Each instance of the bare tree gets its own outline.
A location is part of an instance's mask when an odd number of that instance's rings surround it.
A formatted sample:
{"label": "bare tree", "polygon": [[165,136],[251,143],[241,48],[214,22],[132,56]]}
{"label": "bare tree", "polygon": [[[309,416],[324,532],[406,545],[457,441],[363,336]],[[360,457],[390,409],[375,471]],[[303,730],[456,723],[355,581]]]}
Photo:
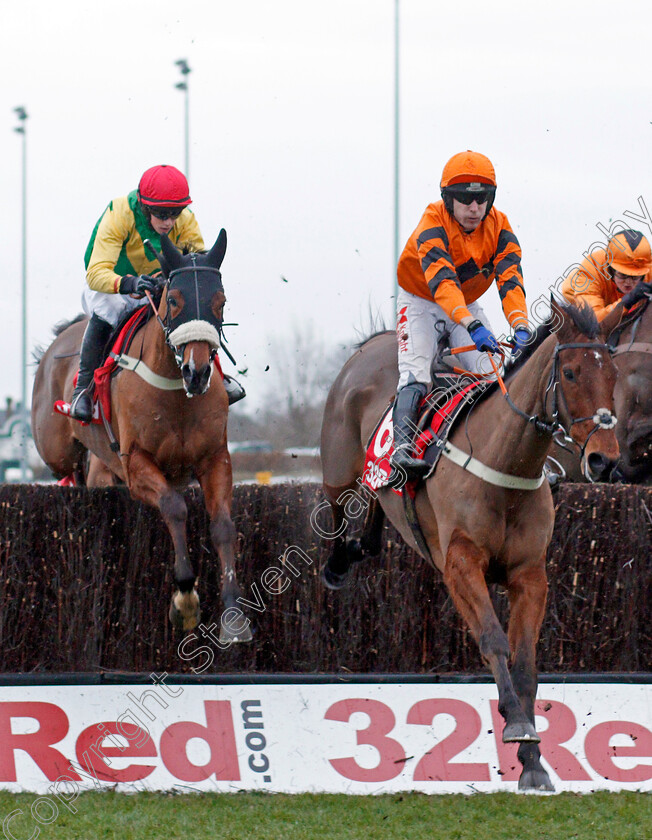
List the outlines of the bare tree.
{"label": "bare tree", "polygon": [[318,333],[313,323],[308,322],[300,324],[295,323],[282,340],[277,336],[270,340],[270,365],[271,381],[265,395],[266,409],[264,413],[265,422],[271,433],[275,444],[280,448],[291,446],[304,446],[313,447],[318,445],[324,404],[330,387],[344,362],[352,352],[352,344],[325,341]]}

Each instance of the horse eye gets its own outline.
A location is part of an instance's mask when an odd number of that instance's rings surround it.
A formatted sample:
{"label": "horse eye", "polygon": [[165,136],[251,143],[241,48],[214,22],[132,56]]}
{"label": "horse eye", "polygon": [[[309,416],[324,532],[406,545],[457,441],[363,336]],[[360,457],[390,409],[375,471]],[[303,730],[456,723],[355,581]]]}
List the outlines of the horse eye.
{"label": "horse eye", "polygon": [[573,370],[569,368],[564,368],[563,370],[563,374],[566,379],[572,382],[576,380],[575,374]]}
{"label": "horse eye", "polygon": [[168,297],[168,302],[171,307],[177,307],[180,305],[175,297],[171,296],[172,297]]}

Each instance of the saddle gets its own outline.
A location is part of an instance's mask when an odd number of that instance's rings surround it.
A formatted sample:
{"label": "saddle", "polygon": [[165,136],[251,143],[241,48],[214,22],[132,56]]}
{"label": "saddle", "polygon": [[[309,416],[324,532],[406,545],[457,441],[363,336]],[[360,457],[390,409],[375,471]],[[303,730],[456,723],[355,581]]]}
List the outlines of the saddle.
{"label": "saddle", "polygon": [[[132,313],[120,324],[116,328],[109,341],[108,345],[111,349],[103,365],[94,371],[93,410],[92,423],[110,423],[111,415],[110,380],[122,367],[119,363],[120,356],[128,351],[136,332],[150,317],[147,306],[143,306]],[[58,399],[54,404],[55,412],[68,416],[70,412],[70,403]],[[76,384],[77,373],[73,382]]]}
{"label": "saddle", "polygon": [[[449,371],[438,371],[433,376],[433,388],[423,400],[419,410],[418,429],[411,454],[416,460],[423,460],[431,466],[425,478],[430,477],[434,472],[453,425],[462,410],[493,384],[493,380],[473,379],[465,374],[460,374]],[[369,440],[366,451],[365,466],[362,477],[362,483],[374,491],[388,485],[392,467],[390,460],[394,450],[392,418],[393,400],[381,418]],[[406,493],[413,498],[419,481],[411,481],[400,487],[392,487],[392,491],[403,497]]]}
{"label": "saddle", "polygon": [[[440,370],[432,373],[433,388],[421,404],[416,437],[411,454],[416,460],[423,460],[431,466],[424,480],[430,477],[434,472],[453,425],[465,407],[470,405],[478,396],[494,384],[492,380],[474,379],[467,374]],[[392,466],[390,461],[393,450],[393,435],[392,420],[393,404],[390,404],[371,437],[366,452],[365,465],[361,482],[373,491],[389,485]],[[433,560],[418,520],[415,499],[420,479],[406,482],[401,487],[391,486],[392,491],[402,497],[406,517],[419,550],[426,559]]]}

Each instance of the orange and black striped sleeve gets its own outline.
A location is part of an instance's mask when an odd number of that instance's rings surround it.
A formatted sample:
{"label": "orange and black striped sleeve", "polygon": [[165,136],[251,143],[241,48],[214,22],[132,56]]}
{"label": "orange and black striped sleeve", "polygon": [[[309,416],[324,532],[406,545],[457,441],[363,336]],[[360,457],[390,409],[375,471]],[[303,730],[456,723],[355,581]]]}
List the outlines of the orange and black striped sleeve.
{"label": "orange and black striped sleeve", "polygon": [[499,293],[504,314],[511,327],[515,328],[520,325],[528,326],[528,318],[521,263],[521,249],[517,238],[505,218],[504,223],[498,235],[495,254],[493,261],[494,265],[495,280]]}
{"label": "orange and black striped sleeve", "polygon": [[439,284],[444,280],[452,280],[459,286],[457,274],[451,257],[448,251],[449,245],[449,238],[444,226],[431,226],[419,232],[416,239],[417,254],[425,280],[433,296]]}

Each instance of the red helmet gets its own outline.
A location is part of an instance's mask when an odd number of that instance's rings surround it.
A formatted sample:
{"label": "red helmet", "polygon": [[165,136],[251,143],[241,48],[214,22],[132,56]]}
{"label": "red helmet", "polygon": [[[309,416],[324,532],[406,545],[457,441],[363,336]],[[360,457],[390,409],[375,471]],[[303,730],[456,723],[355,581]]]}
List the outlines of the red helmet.
{"label": "red helmet", "polygon": [[147,170],[141,177],[138,188],[138,199],[143,205],[151,207],[185,207],[191,203],[187,179],[178,169],[170,165],[157,165]]}

